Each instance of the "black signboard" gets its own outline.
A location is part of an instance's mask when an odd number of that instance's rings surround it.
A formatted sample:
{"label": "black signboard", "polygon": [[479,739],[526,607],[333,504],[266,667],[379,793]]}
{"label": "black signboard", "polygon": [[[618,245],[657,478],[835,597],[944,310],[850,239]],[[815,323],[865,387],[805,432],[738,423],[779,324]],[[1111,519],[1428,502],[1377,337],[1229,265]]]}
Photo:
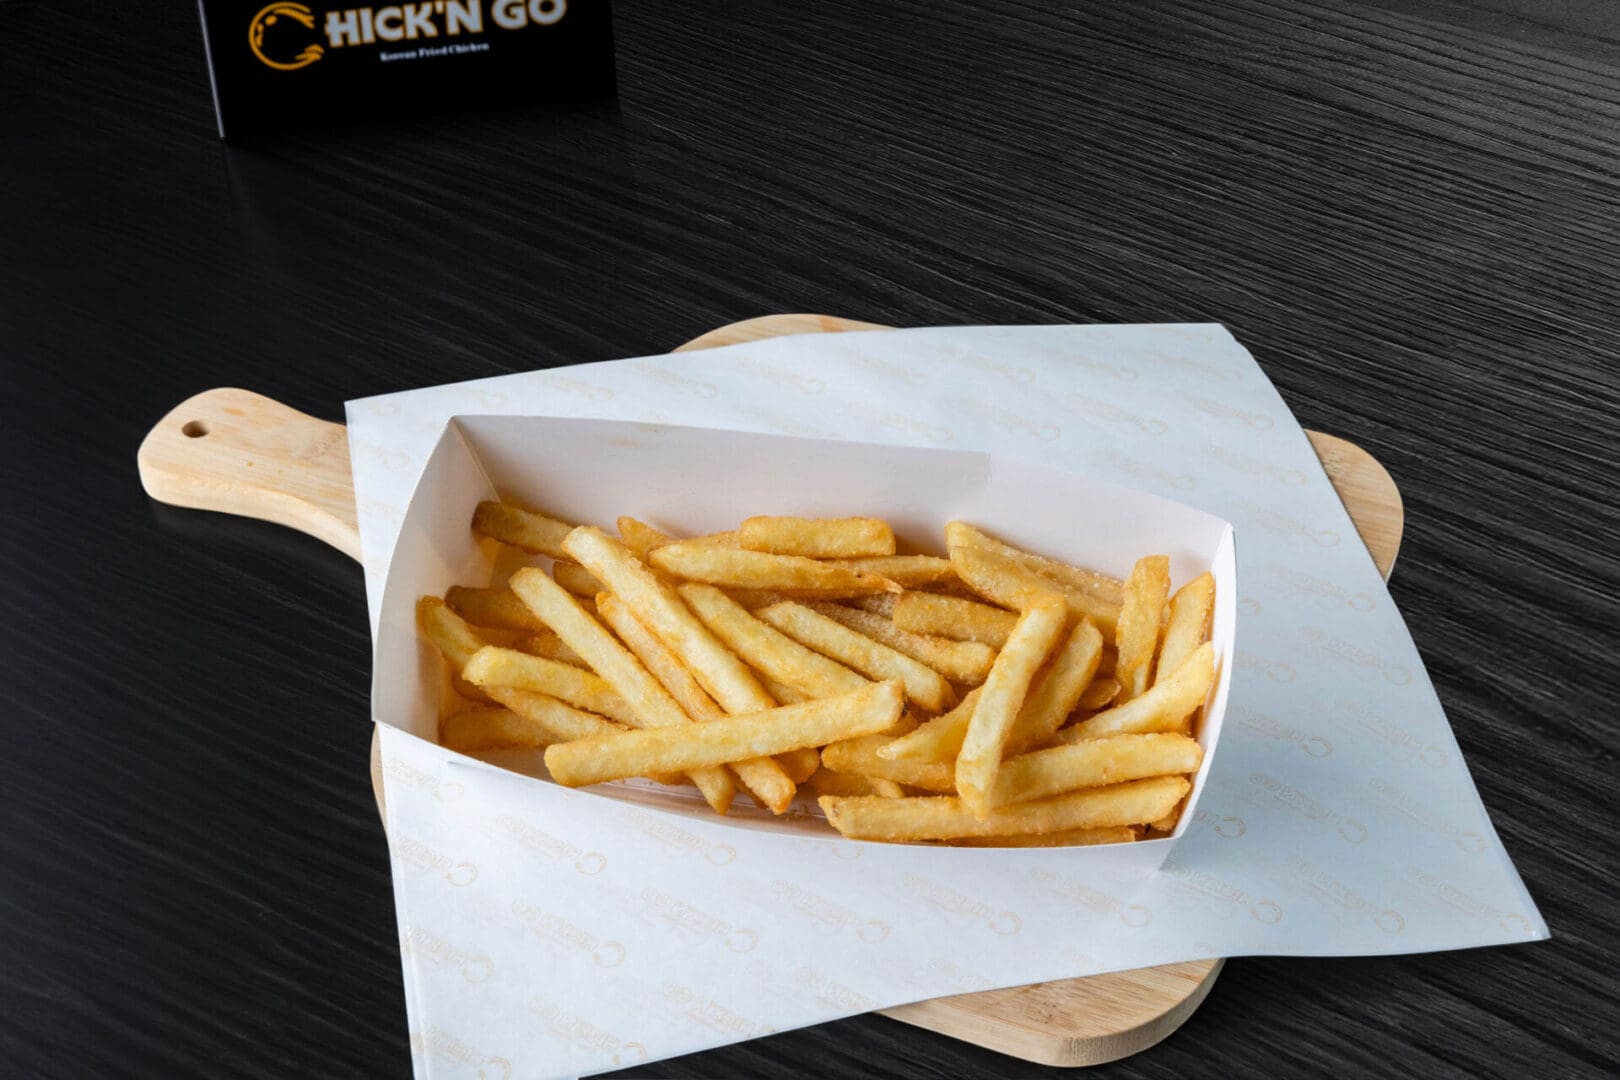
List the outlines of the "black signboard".
{"label": "black signboard", "polygon": [[356,0],[274,0],[199,0],[221,134],[230,139],[255,132],[373,117],[406,117],[448,109],[504,107],[543,101],[611,96],[615,85],[609,0],[425,0],[415,3],[351,6]]}

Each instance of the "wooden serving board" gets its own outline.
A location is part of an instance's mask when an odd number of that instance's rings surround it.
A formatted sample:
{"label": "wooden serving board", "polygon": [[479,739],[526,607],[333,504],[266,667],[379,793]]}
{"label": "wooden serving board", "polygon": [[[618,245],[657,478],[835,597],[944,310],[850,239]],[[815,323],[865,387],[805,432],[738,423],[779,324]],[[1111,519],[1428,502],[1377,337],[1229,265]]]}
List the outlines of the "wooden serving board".
{"label": "wooden serving board", "polygon": [[[243,389],[216,389],[199,394],[176,407],[148,434],[137,454],[140,474],[147,493],[165,503],[269,520],[311,534],[357,559],[361,558],[346,427],[320,420]],[[883,1010],[886,1016],[1034,1062],[1060,1066],[1096,1065],[1145,1050],[1174,1032],[1207,996],[1224,961],[1214,959],[954,996]],[[1404,521],[1399,493],[1386,470],[1362,448],[1329,434],[1306,432],[1380,572],[1388,578],[1398,551]],[[792,334],[888,329],[879,325],[816,315],[774,315],[733,323],[700,336],[675,351],[691,351]],[[376,737],[371,754],[371,782],[381,812],[384,799]]]}

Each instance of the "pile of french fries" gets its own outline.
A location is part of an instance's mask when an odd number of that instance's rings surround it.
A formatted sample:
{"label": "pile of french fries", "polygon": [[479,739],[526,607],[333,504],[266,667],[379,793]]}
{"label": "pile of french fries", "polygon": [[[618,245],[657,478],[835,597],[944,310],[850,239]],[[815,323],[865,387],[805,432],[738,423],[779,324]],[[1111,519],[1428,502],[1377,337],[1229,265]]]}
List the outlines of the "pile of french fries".
{"label": "pile of french fries", "polygon": [[734,531],[681,540],[629,516],[617,519],[618,536],[501,502],[478,506],[471,527],[481,536],[552,562],[518,568],[500,588],[458,587],[418,602],[419,629],[448,663],[459,708],[441,720],[441,744],[462,752],[541,747],[551,778],[570,787],[638,777],[695,788],[717,813],[726,814],[740,789],[777,815],[788,811],[801,785],[810,788],[829,824],[851,839],[998,846],[1055,846],[1123,842],[1172,831],[1202,757],[1193,729],[1215,675],[1210,630],[1215,581],[1207,572],[1171,593],[1167,556],[1142,557],[1125,581],[1018,549],[960,521],[945,526],[948,558],[899,553],[891,526],[874,518],[752,517]]}

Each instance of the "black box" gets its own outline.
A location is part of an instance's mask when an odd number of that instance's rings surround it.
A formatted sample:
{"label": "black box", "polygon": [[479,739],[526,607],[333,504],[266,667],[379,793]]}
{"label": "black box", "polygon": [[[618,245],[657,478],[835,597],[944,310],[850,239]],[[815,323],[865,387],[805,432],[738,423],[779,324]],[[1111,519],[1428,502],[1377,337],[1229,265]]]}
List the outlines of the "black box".
{"label": "black box", "polygon": [[614,93],[615,78],[609,0],[443,0],[351,7],[355,0],[328,0],[329,6],[285,0],[199,0],[221,136],[232,138],[257,132],[366,118],[402,118],[449,109],[496,108],[541,101],[602,97]]}

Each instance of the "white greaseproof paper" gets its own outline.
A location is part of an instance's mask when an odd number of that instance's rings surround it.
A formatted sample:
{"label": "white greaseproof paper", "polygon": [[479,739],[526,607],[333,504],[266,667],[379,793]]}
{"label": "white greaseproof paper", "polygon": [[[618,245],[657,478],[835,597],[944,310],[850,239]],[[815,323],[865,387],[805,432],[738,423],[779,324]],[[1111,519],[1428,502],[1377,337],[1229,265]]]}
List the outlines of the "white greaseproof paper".
{"label": "white greaseproof paper", "polygon": [[[562,789],[472,762],[384,723],[382,730],[389,830],[416,1071],[423,1076],[550,1076],[599,1071],[922,998],[1216,955],[1356,955],[1432,950],[1542,939],[1547,931],[1495,836],[1407,631],[1303,433],[1250,356],[1219,326],[941,328],[777,339],[720,350],[536,372],[351,402],[350,437],[374,634],[382,641],[383,588],[412,493],[450,417],[483,414],[602,418],[989,452],[1161,495],[1231,521],[1238,533],[1238,633],[1223,731],[1200,802],[1159,871],[1087,864],[1085,849],[965,850],[946,868],[933,850],[778,835]],[[1074,507],[1077,536],[1107,506]],[[590,460],[558,462],[588,472]]]}

